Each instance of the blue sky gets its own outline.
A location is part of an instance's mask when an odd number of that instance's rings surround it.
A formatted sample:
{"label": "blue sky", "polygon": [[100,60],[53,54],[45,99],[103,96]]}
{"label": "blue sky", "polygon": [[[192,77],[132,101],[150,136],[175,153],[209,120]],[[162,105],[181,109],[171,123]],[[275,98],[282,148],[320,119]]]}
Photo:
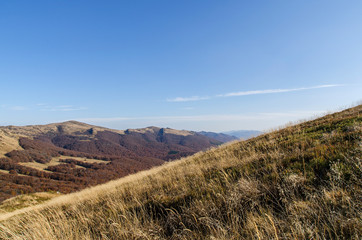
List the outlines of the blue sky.
{"label": "blue sky", "polygon": [[288,122],[311,117],[330,110],[337,110],[361,100],[362,84],[362,1],[223,1],[202,0],[184,1],[47,1],[0,1],[0,125],[17,125],[40,124],[70,120],[78,120],[97,125],[120,129],[145,127],[152,125],[182,129],[218,131],[245,129],[265,130]]}

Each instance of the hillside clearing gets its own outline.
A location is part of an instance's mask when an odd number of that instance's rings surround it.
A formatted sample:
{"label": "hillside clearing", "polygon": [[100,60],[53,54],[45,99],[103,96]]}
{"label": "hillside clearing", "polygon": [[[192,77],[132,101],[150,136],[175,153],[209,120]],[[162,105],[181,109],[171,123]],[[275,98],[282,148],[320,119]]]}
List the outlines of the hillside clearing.
{"label": "hillside clearing", "polygon": [[[108,163],[111,161],[100,160],[87,158],[81,157],[64,156],[61,156],[57,157],[53,157],[50,161],[46,163],[30,162],[20,162],[19,164],[24,166],[34,168],[41,171],[49,172],[51,172],[45,169],[49,167],[50,166],[54,166],[64,163],[60,160],[72,159],[83,162],[88,163]],[[84,167],[77,165],[75,166],[78,168],[84,168]]]}

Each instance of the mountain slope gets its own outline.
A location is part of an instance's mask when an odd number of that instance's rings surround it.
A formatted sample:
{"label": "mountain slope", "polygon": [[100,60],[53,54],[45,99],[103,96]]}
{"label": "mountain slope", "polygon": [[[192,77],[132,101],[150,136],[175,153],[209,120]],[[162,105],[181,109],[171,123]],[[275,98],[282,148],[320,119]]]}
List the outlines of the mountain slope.
{"label": "mountain slope", "polygon": [[221,142],[194,132],[177,130],[166,128],[151,127],[140,129],[114,130],[73,121],[61,123],[20,127],[12,126],[0,127],[0,173],[0,179],[3,183],[0,187],[0,201],[19,194],[44,191],[59,191],[63,193],[67,193],[114,179],[162,164],[168,161],[191,155],[199,151],[221,144]]}
{"label": "mountain slope", "polygon": [[56,198],[44,205],[23,210],[21,215],[8,216],[3,215],[0,227],[0,236],[4,239],[12,238],[31,239],[220,239],[360,239],[362,235],[361,213],[362,185],[361,159],[362,105],[294,126],[289,127],[248,140],[222,146],[211,150],[112,182],[76,193]]}
{"label": "mountain slope", "polygon": [[237,139],[237,137],[222,133],[209,132],[201,131],[202,132],[198,132],[198,133],[203,135],[217,140],[221,142],[228,142],[233,141],[239,139],[238,137]]}

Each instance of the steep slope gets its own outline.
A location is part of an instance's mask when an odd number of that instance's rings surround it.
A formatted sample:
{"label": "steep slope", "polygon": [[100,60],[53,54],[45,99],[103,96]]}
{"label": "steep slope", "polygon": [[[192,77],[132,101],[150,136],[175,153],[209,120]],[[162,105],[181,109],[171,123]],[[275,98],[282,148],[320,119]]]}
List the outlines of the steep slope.
{"label": "steep slope", "polygon": [[12,126],[0,127],[0,174],[0,202],[5,199],[19,194],[43,191],[59,191],[63,193],[67,193],[101,183],[162,164],[167,161],[191,155],[199,151],[222,144],[221,142],[194,132],[177,130],[166,128],[151,127],[140,129],[129,129],[124,131],[108,129],[74,121],[70,121],[62,123],[20,127]]}
{"label": "steep slope", "polygon": [[362,235],[361,213],[362,185],[361,159],[362,105],[294,126],[289,127],[248,140],[226,145],[177,161],[115,181],[76,193],[56,198],[46,204],[22,210],[22,214],[3,215],[0,227],[0,238],[43,239],[361,239]]}

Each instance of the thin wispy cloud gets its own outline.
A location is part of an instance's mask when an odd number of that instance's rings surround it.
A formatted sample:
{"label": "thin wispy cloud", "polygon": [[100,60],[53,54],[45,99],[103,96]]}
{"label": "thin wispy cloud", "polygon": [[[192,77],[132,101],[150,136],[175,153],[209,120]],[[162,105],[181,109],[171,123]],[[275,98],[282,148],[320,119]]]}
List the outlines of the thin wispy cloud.
{"label": "thin wispy cloud", "polygon": [[240,96],[253,95],[262,94],[279,93],[290,92],[307,90],[314,89],[327,88],[343,86],[344,85],[336,84],[332,84],[328,85],[322,85],[310,87],[293,88],[289,89],[270,89],[264,90],[246,91],[234,92],[218,95],[216,96],[219,97],[227,97]]}
{"label": "thin wispy cloud", "polygon": [[38,104],[26,106],[22,106],[18,105],[16,106],[8,105],[4,104],[0,107],[6,110],[15,111],[35,110],[42,111],[60,112],[79,111],[83,110],[87,110],[89,108],[69,105],[64,105],[54,106],[44,103],[38,103]]}
{"label": "thin wispy cloud", "polygon": [[243,96],[252,95],[265,94],[280,93],[291,92],[308,90],[315,89],[338,87],[345,86],[341,84],[330,84],[328,85],[320,85],[309,87],[294,88],[284,89],[272,89],[258,90],[246,91],[232,92],[223,94],[219,94],[212,97],[202,97],[198,96],[188,97],[179,97],[172,99],[167,99],[168,102],[181,102],[194,101],[205,100],[213,98],[224,97],[230,97]]}
{"label": "thin wispy cloud", "polygon": [[8,108],[11,110],[16,111],[23,111],[28,109],[24,106],[13,106]]}
{"label": "thin wispy cloud", "polygon": [[210,98],[211,97],[209,97],[193,96],[191,97],[178,97],[171,99],[167,99],[168,102],[182,102],[195,101],[206,100]]}
{"label": "thin wispy cloud", "polygon": [[61,112],[76,111],[85,110],[88,108],[82,107],[77,107],[70,105],[68,105],[52,106],[45,104],[40,104],[42,105],[36,104],[41,107],[40,111],[48,111],[57,112]]}
{"label": "thin wispy cloud", "polygon": [[2,108],[6,110],[17,111],[22,111],[27,110],[29,109],[25,106],[12,106],[10,105],[5,104],[1,105],[1,107]]}

